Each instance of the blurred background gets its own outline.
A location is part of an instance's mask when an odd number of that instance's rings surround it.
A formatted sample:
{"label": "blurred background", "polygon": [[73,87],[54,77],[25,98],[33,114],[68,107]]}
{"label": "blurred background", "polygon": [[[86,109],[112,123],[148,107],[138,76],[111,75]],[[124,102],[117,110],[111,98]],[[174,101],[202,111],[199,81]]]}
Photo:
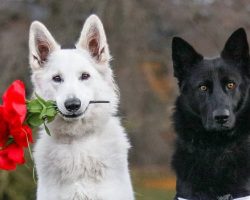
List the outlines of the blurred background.
{"label": "blurred background", "polygon": [[[45,24],[59,43],[63,44],[74,43],[78,38],[84,21],[90,14],[95,13],[103,20],[113,58],[112,64],[121,93],[121,99],[120,114],[123,120],[123,124],[126,128],[133,147],[130,152],[131,171],[137,200],[169,200],[173,198],[175,187],[175,176],[170,167],[171,157],[175,135],[171,123],[171,115],[175,98],[178,92],[173,74],[171,56],[171,40],[173,36],[178,35],[190,42],[202,54],[209,57],[218,55],[229,35],[238,27],[244,27],[250,34],[250,0],[244,0],[103,0],[0,0],[0,95],[14,79],[21,79],[26,83],[28,95],[32,93],[32,88],[29,77],[30,73],[28,62],[28,34],[30,23],[34,20],[40,20]],[[36,187],[32,173],[33,164],[29,161],[27,165],[18,167],[15,172],[0,172],[0,200],[34,200]]]}

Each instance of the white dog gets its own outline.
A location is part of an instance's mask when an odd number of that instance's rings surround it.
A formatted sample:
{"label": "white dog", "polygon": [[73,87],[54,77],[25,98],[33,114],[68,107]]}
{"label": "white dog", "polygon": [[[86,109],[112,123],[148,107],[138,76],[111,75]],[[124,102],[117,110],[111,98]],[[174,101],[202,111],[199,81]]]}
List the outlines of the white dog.
{"label": "white dog", "polygon": [[[52,123],[48,124],[52,136],[46,134],[45,130],[41,129],[34,151],[34,155],[38,178],[37,200],[132,200],[134,199],[128,167],[128,150],[130,145],[119,119],[116,115],[119,97],[118,92],[109,63],[111,58],[103,26],[98,16],[92,15],[86,21],[83,28],[75,49],[62,49],[60,45],[56,42],[44,25],[39,22],[33,22],[30,28],[30,37],[29,41],[30,55],[30,64],[32,71],[32,80],[35,92],[45,99],[56,101],[60,113]],[[109,101],[109,103],[90,104],[89,101]]]}

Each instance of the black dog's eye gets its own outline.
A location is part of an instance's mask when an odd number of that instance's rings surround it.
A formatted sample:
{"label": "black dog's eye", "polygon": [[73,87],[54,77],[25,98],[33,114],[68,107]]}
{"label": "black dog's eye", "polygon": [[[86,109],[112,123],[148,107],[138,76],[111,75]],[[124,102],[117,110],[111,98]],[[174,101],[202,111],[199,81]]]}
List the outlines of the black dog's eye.
{"label": "black dog's eye", "polygon": [[226,85],[226,87],[230,90],[232,90],[236,88],[236,84],[233,82],[228,82]]}
{"label": "black dog's eye", "polygon": [[81,74],[80,80],[85,80],[89,79],[90,75],[87,73],[82,73],[82,76]]}
{"label": "black dog's eye", "polygon": [[61,76],[59,75],[55,75],[57,76],[53,76],[52,80],[55,82],[59,83],[63,81]]}
{"label": "black dog's eye", "polygon": [[209,88],[205,85],[200,85],[202,86],[199,86],[200,91],[207,91],[208,89]]}

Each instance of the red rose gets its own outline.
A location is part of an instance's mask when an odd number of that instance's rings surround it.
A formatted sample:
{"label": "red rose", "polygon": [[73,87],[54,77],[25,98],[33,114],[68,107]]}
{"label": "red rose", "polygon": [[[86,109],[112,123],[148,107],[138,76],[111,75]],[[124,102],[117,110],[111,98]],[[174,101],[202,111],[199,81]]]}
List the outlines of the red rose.
{"label": "red rose", "polygon": [[3,108],[4,107],[0,106],[0,148],[5,146],[5,145],[8,140],[9,134],[8,129],[8,125],[5,121],[4,119]]}
{"label": "red rose", "polygon": [[24,152],[23,148],[16,144],[17,143],[12,143],[5,148],[0,151],[0,168],[6,170],[12,170],[16,169],[16,165],[19,164],[23,164],[25,161],[24,156]]}
{"label": "red rose", "polygon": [[[32,129],[29,127],[37,127],[44,123],[44,126],[46,121],[52,121],[55,117],[57,113],[55,102],[51,101],[46,101],[37,95],[37,99],[32,100],[26,102],[25,94],[25,90],[24,83],[18,80],[13,82],[3,95],[3,105],[0,105],[0,169],[9,170],[15,169],[17,164],[22,164],[25,162],[24,157],[24,147],[28,147],[29,142],[33,142],[32,135]],[[49,133],[49,130],[45,126],[45,130]],[[26,119],[28,111],[30,116]],[[39,121],[37,115],[39,113],[40,110]],[[41,109],[37,110],[37,107]]]}
{"label": "red rose", "polygon": [[5,118],[7,119],[10,124],[15,125],[22,125],[25,119],[27,110],[26,106],[25,91],[24,83],[19,80],[15,81],[14,81],[6,91],[3,96],[3,100],[4,114]]}
{"label": "red rose", "polygon": [[0,105],[0,169],[9,170],[14,170],[17,164],[22,164],[25,162],[24,157],[24,151],[23,147],[27,147],[29,142],[32,142],[32,130],[28,125],[24,124],[27,112],[25,94],[25,90],[23,82],[19,81],[14,81],[6,91],[3,96],[3,105]]}
{"label": "red rose", "polygon": [[33,142],[32,136],[32,132],[31,128],[27,125],[23,125],[19,126],[14,126],[10,127],[10,133],[13,137],[16,143],[21,146],[23,147],[27,147],[28,146],[28,142]]}
{"label": "red rose", "polygon": [[23,125],[24,122],[26,117],[27,112],[25,94],[25,90],[24,83],[19,80],[15,81],[11,84],[11,85],[6,91],[3,96],[3,117],[8,124],[8,127],[10,135],[12,135],[16,143],[21,146],[26,147],[28,146],[28,142],[33,142],[32,137],[32,130],[27,125]]}

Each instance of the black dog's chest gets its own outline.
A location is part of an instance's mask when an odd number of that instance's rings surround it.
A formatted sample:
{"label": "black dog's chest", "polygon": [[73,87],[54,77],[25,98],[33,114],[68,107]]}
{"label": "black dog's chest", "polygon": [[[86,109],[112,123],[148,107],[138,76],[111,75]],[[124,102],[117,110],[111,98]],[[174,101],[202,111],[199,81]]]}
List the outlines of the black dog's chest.
{"label": "black dog's chest", "polygon": [[202,148],[197,145],[183,144],[178,144],[176,151],[173,157],[173,166],[177,174],[178,180],[177,192],[182,193],[184,192],[186,196],[191,196],[197,192],[201,192],[210,193],[215,195],[224,195],[229,193],[231,194],[235,192],[240,193],[245,193],[245,186],[247,182],[249,175],[249,160],[248,162],[249,155],[246,144],[244,143],[230,145],[226,147],[210,147]]}

